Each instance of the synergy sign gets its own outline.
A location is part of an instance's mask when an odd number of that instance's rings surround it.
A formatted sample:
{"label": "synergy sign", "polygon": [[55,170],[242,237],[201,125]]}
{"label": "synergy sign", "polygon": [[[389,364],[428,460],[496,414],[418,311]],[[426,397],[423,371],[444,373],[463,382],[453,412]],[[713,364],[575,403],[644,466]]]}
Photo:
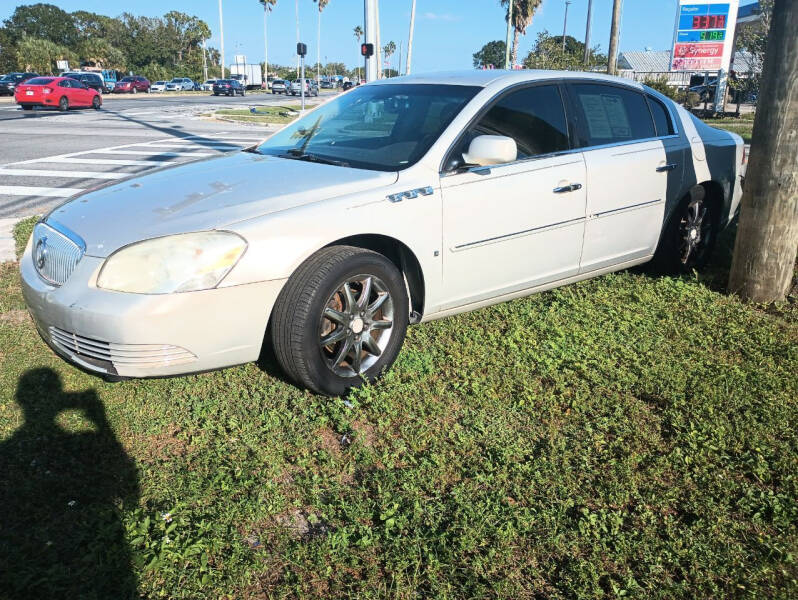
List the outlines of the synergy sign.
{"label": "synergy sign", "polygon": [[722,69],[728,70],[731,54],[739,0],[679,0],[671,62],[671,71],[714,71]]}

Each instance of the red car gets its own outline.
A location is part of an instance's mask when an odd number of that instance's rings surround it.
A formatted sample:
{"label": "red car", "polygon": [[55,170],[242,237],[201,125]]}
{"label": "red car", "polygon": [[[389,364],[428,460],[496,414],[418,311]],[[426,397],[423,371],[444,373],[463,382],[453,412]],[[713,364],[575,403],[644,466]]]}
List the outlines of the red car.
{"label": "red car", "polygon": [[149,92],[150,84],[149,80],[141,76],[127,76],[116,83],[112,93],[128,93]]}
{"label": "red car", "polygon": [[88,87],[84,83],[68,77],[36,77],[17,86],[15,93],[15,100],[25,110],[30,110],[35,106],[53,106],[64,112],[71,107],[92,107],[99,110],[102,104],[102,99],[99,92]]}

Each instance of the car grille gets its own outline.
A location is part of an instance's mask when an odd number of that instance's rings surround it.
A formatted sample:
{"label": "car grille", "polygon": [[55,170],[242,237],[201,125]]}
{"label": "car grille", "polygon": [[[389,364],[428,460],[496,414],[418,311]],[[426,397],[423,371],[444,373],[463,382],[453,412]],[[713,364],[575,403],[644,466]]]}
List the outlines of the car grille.
{"label": "car grille", "polygon": [[66,282],[83,256],[85,245],[79,237],[71,233],[67,235],[45,223],[41,222],[35,225],[33,233],[33,246],[32,256],[35,267],[40,276],[49,282],[59,286]]}
{"label": "car grille", "polygon": [[52,344],[68,353],[92,359],[111,363],[116,367],[157,367],[190,362],[196,359],[195,355],[183,348],[171,345],[147,344],[116,344],[85,337],[50,325],[49,334]]}

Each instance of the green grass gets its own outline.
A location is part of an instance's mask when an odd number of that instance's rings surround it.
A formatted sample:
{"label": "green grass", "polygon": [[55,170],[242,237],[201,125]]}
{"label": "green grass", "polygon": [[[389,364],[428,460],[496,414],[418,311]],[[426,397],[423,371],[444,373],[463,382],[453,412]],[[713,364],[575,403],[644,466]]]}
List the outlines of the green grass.
{"label": "green grass", "polygon": [[714,118],[704,119],[704,122],[713,127],[733,132],[741,136],[746,144],[750,144],[751,142],[754,118],[753,114],[748,115],[743,115],[739,118],[729,117]]}
{"label": "green grass", "polygon": [[[248,122],[286,124],[291,122],[297,118],[299,113],[299,105],[294,106],[264,106],[256,107],[253,113],[248,109],[223,109],[215,111],[214,116],[219,116],[223,118]],[[317,104],[306,104],[306,110],[314,108]]]}
{"label": "green grass", "polygon": [[764,311],[716,291],[724,280],[729,257],[723,252],[707,275],[675,278],[624,272],[410,329],[398,362],[381,383],[355,392],[347,401],[317,397],[283,381],[270,361],[185,378],[105,383],[56,359],[39,339],[25,314],[14,266],[0,270],[3,294],[0,338],[0,597],[125,598],[138,593],[147,598],[708,598],[795,598],[798,594],[798,376],[798,324],[794,302]]}

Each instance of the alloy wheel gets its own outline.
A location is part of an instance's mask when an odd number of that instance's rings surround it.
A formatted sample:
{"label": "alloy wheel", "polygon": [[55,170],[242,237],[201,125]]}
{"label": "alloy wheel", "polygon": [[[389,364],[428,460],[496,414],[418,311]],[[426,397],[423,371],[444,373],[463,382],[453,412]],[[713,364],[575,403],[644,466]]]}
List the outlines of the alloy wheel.
{"label": "alloy wheel", "polygon": [[686,266],[698,262],[706,250],[710,242],[712,225],[708,214],[707,207],[703,199],[693,199],[688,203],[679,223],[679,239],[680,243],[679,254],[681,263]]}
{"label": "alloy wheel", "polygon": [[363,373],[376,363],[390,341],[394,325],[394,303],[387,286],[381,279],[373,275],[357,275],[346,280],[332,293],[325,305],[319,324],[319,347],[327,367],[338,376],[353,377]]}

